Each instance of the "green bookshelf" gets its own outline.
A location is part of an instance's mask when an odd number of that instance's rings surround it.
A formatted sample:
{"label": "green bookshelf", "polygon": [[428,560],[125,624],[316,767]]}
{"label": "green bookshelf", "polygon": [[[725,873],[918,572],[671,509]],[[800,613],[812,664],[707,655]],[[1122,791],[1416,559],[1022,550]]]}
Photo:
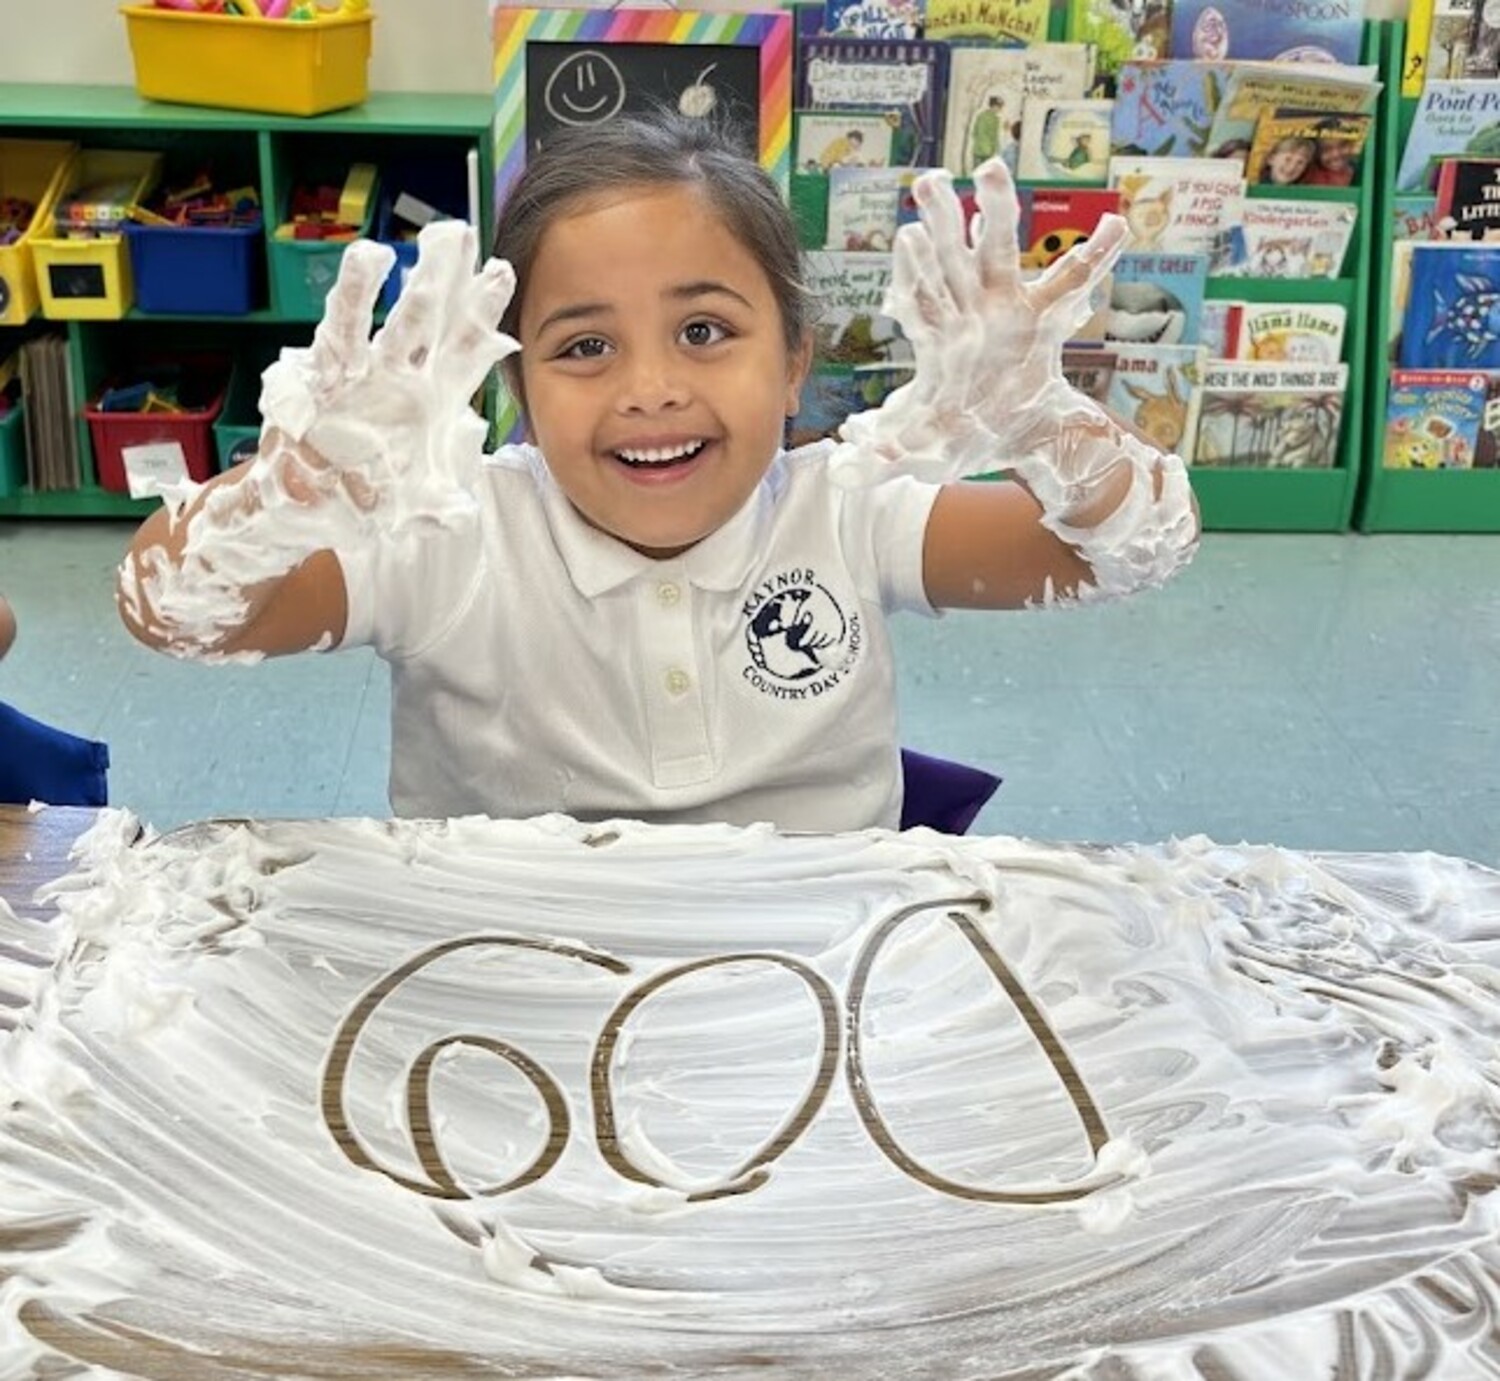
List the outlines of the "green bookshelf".
{"label": "green bookshelf", "polygon": [[[488,96],[435,93],[374,93],[360,106],[306,119],[145,101],[130,87],[0,83],[0,138],[50,138],[71,140],[86,148],[135,148],[161,151],[170,175],[211,163],[221,180],[234,178],[257,186],[269,227],[298,177],[330,176],[330,169],[363,160],[381,166],[450,159],[462,162],[473,149],[478,159],[481,235],[487,243],[492,227],[493,148],[490,133],[492,106]],[[0,518],[138,517],[152,510],[155,500],[137,501],[98,486],[84,406],[109,376],[131,361],[155,355],[213,352],[235,361],[266,358],[282,345],[306,343],[322,305],[288,275],[288,264],[272,265],[273,243],[268,236],[262,249],[266,293],[256,309],[244,315],[149,314],[134,307],[119,321],[49,321],[36,315],[24,325],[0,326],[0,356],[8,353],[41,328],[67,333],[74,421],[85,482],[74,491],[38,493],[24,486],[24,463],[18,473],[14,443],[0,458]]]}
{"label": "green bookshelf", "polygon": [[1366,357],[1368,426],[1372,440],[1364,460],[1355,522],[1363,532],[1500,533],[1500,470],[1394,470],[1382,466],[1382,448],[1375,440],[1384,436],[1391,367],[1389,343],[1393,327],[1390,294],[1396,172],[1418,101],[1400,95],[1400,77],[1405,39],[1405,24],[1393,21],[1383,26],[1381,127],[1384,133],[1379,152],[1376,253],[1379,270],[1371,280],[1371,314],[1373,321]]}

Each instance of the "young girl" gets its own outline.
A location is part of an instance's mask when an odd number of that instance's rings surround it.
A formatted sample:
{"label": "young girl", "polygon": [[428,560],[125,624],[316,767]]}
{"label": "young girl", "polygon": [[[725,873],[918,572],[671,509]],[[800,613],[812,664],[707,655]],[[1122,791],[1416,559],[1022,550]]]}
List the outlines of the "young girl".
{"label": "young girl", "polygon": [[[401,815],[568,813],[580,818],[755,821],[814,831],[896,825],[903,801],[887,614],[897,609],[998,608],[1129,591],[1162,581],[1191,555],[1198,530],[1181,462],[1124,431],[1061,379],[1060,356],[1124,240],[1116,217],[1034,283],[1018,276],[1014,187],[998,159],[977,176],[982,221],[970,246],[957,199],[944,174],[918,180],[922,221],[897,237],[892,307],[916,352],[915,379],[878,410],[851,419],[845,442],[780,453],[809,366],[811,332],[793,224],[774,183],[702,122],[653,117],[549,137],[504,206],[493,259],[475,274],[473,232],[451,223],[424,231],[419,259],[383,329],[369,339],[370,312],[391,261],[387,250],[351,245],[311,348],[285,352],[264,378],[262,448],[254,461],[172,501],[143,524],[120,574],[121,613],[138,638],[178,655],[223,659],[371,643],[392,666],[391,805]],[[482,456],[483,426],[468,403],[475,390],[518,342],[504,367],[532,443]],[[1025,483],[947,483],[1006,465]]]}

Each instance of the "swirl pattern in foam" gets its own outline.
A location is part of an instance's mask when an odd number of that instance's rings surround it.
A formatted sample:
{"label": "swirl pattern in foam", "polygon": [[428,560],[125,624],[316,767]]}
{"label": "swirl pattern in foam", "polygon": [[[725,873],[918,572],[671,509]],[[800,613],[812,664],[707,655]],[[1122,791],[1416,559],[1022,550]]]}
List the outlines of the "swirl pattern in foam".
{"label": "swirl pattern in foam", "polygon": [[0,1375],[40,1375],[74,1361],[137,1375],[365,1377],[695,1374],[878,1377],[1476,1377],[1495,1374],[1500,1294],[1500,876],[1434,856],[1312,856],[1205,841],[1100,850],[911,833],[812,838],[722,827],[583,826],[568,820],[212,825],[133,847],[113,815],[57,897],[64,916],[49,937],[0,925],[0,987],[26,1004],[0,1048]]}

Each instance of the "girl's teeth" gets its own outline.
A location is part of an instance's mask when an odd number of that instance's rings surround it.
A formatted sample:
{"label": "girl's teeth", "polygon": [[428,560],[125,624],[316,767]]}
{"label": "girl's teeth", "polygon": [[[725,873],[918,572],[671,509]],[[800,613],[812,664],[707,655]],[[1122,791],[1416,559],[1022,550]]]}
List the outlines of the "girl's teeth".
{"label": "girl's teeth", "polygon": [[617,453],[622,460],[634,464],[662,464],[692,456],[702,449],[704,442],[698,441],[681,447],[672,449],[630,450],[622,450]]}

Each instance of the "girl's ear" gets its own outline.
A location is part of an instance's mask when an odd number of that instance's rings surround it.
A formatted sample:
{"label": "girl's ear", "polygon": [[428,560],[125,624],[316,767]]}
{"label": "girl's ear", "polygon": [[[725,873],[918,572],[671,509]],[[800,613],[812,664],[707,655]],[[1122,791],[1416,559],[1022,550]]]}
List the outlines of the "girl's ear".
{"label": "girl's ear", "polygon": [[813,334],[809,331],[804,333],[797,350],[791,354],[788,363],[788,378],[784,410],[785,416],[793,418],[801,409],[801,392],[811,368],[813,356],[814,341]]}

